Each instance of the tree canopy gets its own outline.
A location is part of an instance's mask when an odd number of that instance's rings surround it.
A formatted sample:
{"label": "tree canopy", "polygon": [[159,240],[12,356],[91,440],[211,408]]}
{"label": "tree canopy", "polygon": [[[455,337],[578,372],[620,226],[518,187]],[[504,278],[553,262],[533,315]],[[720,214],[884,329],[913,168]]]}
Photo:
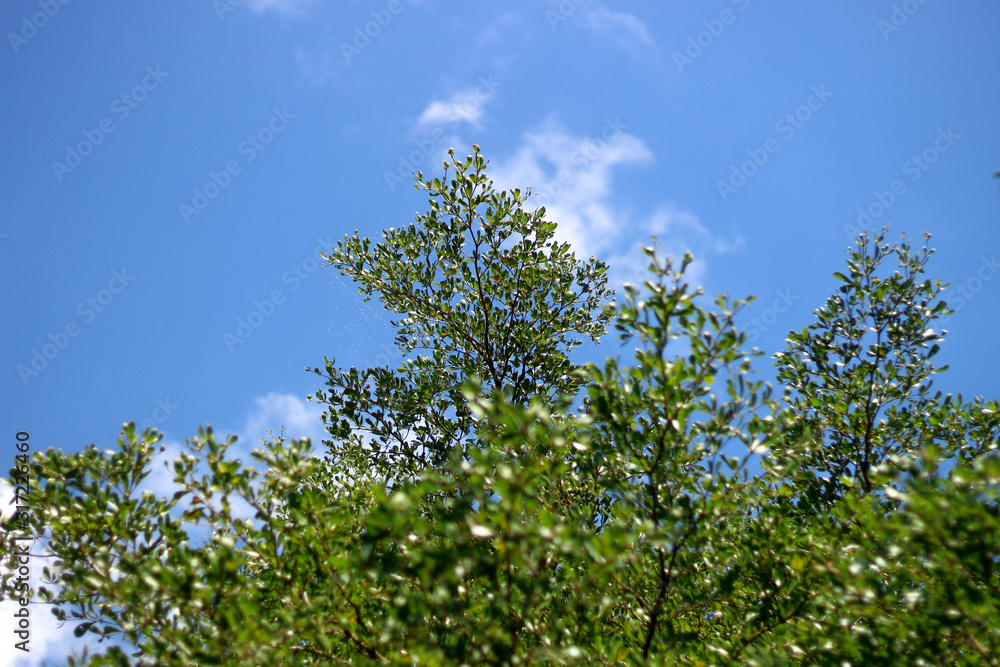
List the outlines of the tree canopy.
{"label": "tree canopy", "polygon": [[[326,405],[324,447],[278,435],[254,453],[254,466],[231,457],[234,438],[221,439],[204,427],[172,467],[180,491],[168,498],[142,490],[162,434],[125,424],[114,451],[40,452],[22,470],[30,479],[32,553],[52,553],[34,599],[85,633],[113,640],[108,650],[70,661],[90,665],[441,665],[630,664],[735,665],[997,664],[1000,647],[999,403],[932,392],[933,360],[945,335],[933,323],[949,313],[940,283],[923,278],[932,251],[907,239],[886,242],[887,230],[859,236],[831,297],[774,357],[778,386],[754,379],[754,351],[736,323],[748,301],[705,297],[684,276],[692,257],[670,259],[648,247],[649,279],[612,299],[603,262],[578,259],[525,191],[497,192],[476,146],[464,160],[450,152],[443,177],[415,183],[430,196],[430,209],[407,228],[388,229],[377,243],[354,234],[337,243],[325,259],[393,313],[402,362],[395,368],[343,369],[331,358],[314,370],[326,383],[312,398]],[[598,341],[611,326],[633,356],[579,364],[569,354],[583,340]],[[16,595],[10,574],[4,577],[4,595]],[[17,563],[5,541],[4,562]]]}

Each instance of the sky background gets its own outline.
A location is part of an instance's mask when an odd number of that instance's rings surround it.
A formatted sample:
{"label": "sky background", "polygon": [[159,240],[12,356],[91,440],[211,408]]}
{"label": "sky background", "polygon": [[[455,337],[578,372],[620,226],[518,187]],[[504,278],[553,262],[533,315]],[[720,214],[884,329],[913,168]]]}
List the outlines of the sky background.
{"label": "sky background", "polygon": [[[938,363],[952,365],[935,383],[944,391],[998,397],[1000,313],[1000,113],[1000,3],[981,1],[766,3],[757,0],[622,3],[582,0],[473,3],[452,1],[180,0],[159,3],[8,0],[0,9],[0,119],[0,309],[0,458],[8,469],[18,431],[29,432],[32,450],[112,447],[124,421],[156,425],[172,453],[202,425],[239,434],[247,450],[270,429],[320,438],[319,408],[305,400],[320,378],[303,370],[329,356],[345,367],[397,363],[387,316],[317,258],[346,234],[403,226],[427,208],[426,195],[412,189],[411,170],[437,175],[449,146],[464,156],[478,142],[499,185],[537,190],[563,240],[610,263],[614,283],[643,280],[636,249],[656,233],[667,252],[695,252],[695,278],[709,292],[759,296],[741,320],[754,345],[773,355],[837,286],[852,231],[892,222],[891,239],[933,233],[929,277],[953,283],[945,298],[957,309]],[[72,629],[55,630],[46,610],[35,609],[30,665],[65,655]],[[12,664],[11,640],[4,631],[0,664]],[[620,352],[611,335],[593,359]],[[0,606],[0,629],[12,623],[7,605]]]}

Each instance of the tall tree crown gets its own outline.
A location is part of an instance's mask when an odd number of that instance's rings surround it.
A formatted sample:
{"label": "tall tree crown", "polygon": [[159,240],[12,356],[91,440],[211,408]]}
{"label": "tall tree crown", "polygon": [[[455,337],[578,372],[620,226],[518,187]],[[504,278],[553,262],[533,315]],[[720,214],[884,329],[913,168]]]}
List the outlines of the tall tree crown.
{"label": "tall tree crown", "polygon": [[[336,268],[355,281],[367,300],[376,295],[389,311],[405,317],[392,323],[401,355],[410,357],[397,369],[383,368],[341,371],[328,359],[325,369],[327,391],[317,391],[316,398],[330,405],[331,433],[341,439],[355,437],[358,429],[368,432],[392,458],[408,460],[411,465],[438,464],[471,433],[471,415],[459,388],[468,377],[478,378],[485,394],[501,390],[515,403],[526,404],[531,396],[542,395],[550,401],[562,394],[574,394],[582,382],[568,353],[586,339],[598,341],[611,315],[603,309],[611,293],[606,284],[607,265],[596,259],[578,260],[567,244],[555,241],[555,224],[545,221],[545,208],[529,209],[530,191],[497,191],[485,172],[488,163],[474,144],[472,154],[461,160],[450,150],[443,177],[427,180],[418,172],[415,187],[429,193],[430,209],[405,228],[389,228],[377,244],[356,234],[341,241],[325,258]],[[386,456],[373,456],[371,464],[378,468]]]}

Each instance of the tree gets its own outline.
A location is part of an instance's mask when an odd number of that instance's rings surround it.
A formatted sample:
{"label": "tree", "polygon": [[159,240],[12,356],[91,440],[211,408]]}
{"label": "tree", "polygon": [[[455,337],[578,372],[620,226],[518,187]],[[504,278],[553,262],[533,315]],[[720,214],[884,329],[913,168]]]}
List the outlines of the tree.
{"label": "tree", "polygon": [[[325,454],[316,457],[309,442],[275,437],[253,455],[267,470],[260,474],[226,454],[233,443],[203,429],[173,466],[180,492],[164,499],[140,491],[160,435],[125,425],[116,452],[39,453],[31,464],[32,532],[54,556],[37,597],[84,632],[122,639],[137,653],[130,659],[120,647],[81,660],[87,664],[760,664],[995,664],[1000,647],[999,403],[930,394],[933,357],[944,334],[931,327],[947,311],[938,284],[919,280],[932,251],[884,242],[886,232],[858,238],[839,290],[776,358],[780,390],[750,378],[754,357],[736,323],[746,302],[718,297],[711,308],[684,277],[691,256],[674,261],[647,247],[651,279],[610,303],[603,263],[577,260],[525,194],[494,191],[476,146],[471,156],[445,163],[445,178],[416,182],[430,194],[431,209],[408,228],[387,231],[377,245],[354,234],[331,251],[327,260],[404,319],[394,323],[403,360],[398,369],[341,369],[330,359],[317,371],[327,382],[314,397],[327,405]],[[568,353],[585,337],[596,341],[610,322],[634,351],[631,361],[574,364]]]}
{"label": "tree", "polygon": [[480,379],[484,392],[503,391],[513,403],[525,405],[532,396],[541,395],[547,403],[577,390],[581,382],[568,355],[585,337],[597,342],[611,316],[601,308],[611,294],[606,285],[606,266],[597,260],[578,261],[567,244],[554,242],[555,225],[544,221],[545,208],[529,212],[523,208],[530,192],[497,192],[485,174],[486,162],[475,145],[472,156],[444,163],[444,177],[425,181],[419,172],[416,187],[430,193],[430,210],[405,229],[389,228],[377,244],[356,234],[341,241],[325,259],[357,283],[366,300],[376,294],[388,309],[405,318],[391,323],[397,330],[396,342],[405,361],[400,368],[338,369],[330,359],[316,373],[324,377],[327,389],[316,392],[315,399],[330,406],[323,418],[336,445],[327,454],[338,468],[372,479],[413,476],[429,466],[440,467],[455,447],[466,453],[473,435],[473,420],[459,389],[467,377]]}

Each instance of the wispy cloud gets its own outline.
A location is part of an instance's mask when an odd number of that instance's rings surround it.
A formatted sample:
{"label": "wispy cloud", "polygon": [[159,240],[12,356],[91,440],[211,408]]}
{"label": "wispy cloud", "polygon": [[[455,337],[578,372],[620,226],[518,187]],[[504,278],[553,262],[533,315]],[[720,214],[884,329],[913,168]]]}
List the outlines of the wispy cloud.
{"label": "wispy cloud", "polygon": [[642,251],[640,245],[650,245],[652,236],[657,238],[658,253],[679,259],[687,251],[693,252],[696,258],[685,275],[696,286],[704,283],[708,266],[707,256],[729,252],[744,244],[741,237],[725,240],[711,233],[693,213],[681,210],[673,203],[664,203],[659,206],[652,215],[638,221],[639,233],[631,237],[629,247],[607,256],[611,281],[616,287],[628,283],[640,285],[649,278],[648,266],[649,260]]}
{"label": "wispy cloud", "polygon": [[624,12],[614,12],[600,5],[592,7],[585,7],[583,13],[588,25],[596,34],[610,38],[617,45],[625,49],[635,49],[639,47],[653,47],[655,44],[646,25],[634,15]]}
{"label": "wispy cloud", "polygon": [[480,120],[484,117],[486,103],[491,99],[496,88],[500,84],[491,77],[480,77],[478,84],[460,89],[444,99],[432,101],[417,119],[417,124],[424,127],[448,124],[454,126],[465,122],[477,129],[481,128]]}
{"label": "wispy cloud", "polygon": [[268,438],[267,434],[269,430],[277,436],[283,428],[285,438],[310,438],[315,447],[326,435],[321,419],[323,408],[319,404],[306,401],[290,394],[271,393],[265,396],[257,398],[241,432],[246,440],[253,442]]}
{"label": "wispy cloud", "polygon": [[619,224],[611,202],[612,169],[617,165],[649,163],[654,157],[640,140],[624,132],[624,125],[613,120],[606,121],[599,137],[573,136],[557,122],[549,120],[538,131],[525,133],[523,143],[511,158],[493,168],[497,181],[508,187],[529,187],[538,194],[537,205],[544,205],[559,225],[560,234],[578,250],[590,254],[602,251]]}
{"label": "wispy cloud", "polygon": [[461,94],[457,94],[448,101],[435,101],[428,106],[418,119],[418,124],[429,125],[450,122],[464,121],[478,126],[478,122],[482,114],[482,109],[477,106],[470,106],[463,104],[460,100]]}
{"label": "wispy cloud", "polygon": [[[327,435],[321,421],[322,406],[304,400],[290,394],[271,393],[255,399],[241,429],[224,431],[216,430],[215,435],[219,441],[231,434],[237,435],[237,443],[226,453],[229,458],[241,460],[244,465],[261,469],[252,457],[251,451],[263,447],[262,443],[271,440],[270,433],[276,437],[282,433],[286,439],[310,438],[316,450],[321,447],[320,443]],[[179,441],[166,439],[161,441],[164,451],[155,455],[152,462],[152,472],[143,482],[141,489],[150,491],[161,497],[168,497],[181,488],[173,482],[174,475],[172,462],[189,449]]]}
{"label": "wispy cloud", "polygon": [[[650,164],[654,156],[641,140],[625,131],[627,126],[618,119],[608,119],[600,130],[590,137],[575,136],[555,121],[547,121],[539,131],[525,133],[521,146],[506,160],[493,162],[490,173],[501,188],[530,187],[537,196],[535,204],[546,208],[546,217],[559,225],[557,234],[561,240],[570,243],[579,256],[598,256],[609,263],[612,284],[619,286],[626,282],[641,282],[646,279],[648,261],[639,249],[639,244],[648,245],[652,235],[657,235],[663,251],[673,257],[691,249],[701,258],[711,252],[726,252],[740,242],[722,242],[702,224],[696,215],[667,202],[657,205],[651,214],[638,214],[624,205],[614,190],[614,170],[621,166]],[[700,259],[691,268],[691,280],[698,283],[704,276],[705,260]]]}
{"label": "wispy cloud", "polygon": [[550,9],[545,14],[550,27],[555,31],[564,23],[571,21],[586,26],[595,35],[610,42],[623,50],[635,54],[655,52],[656,44],[646,24],[632,13],[612,10],[595,0],[549,0]]}
{"label": "wispy cloud", "polygon": [[317,0],[249,0],[248,5],[253,12],[262,13],[269,10],[273,10],[280,14],[292,16],[302,15],[310,6],[317,4]]}
{"label": "wispy cloud", "polygon": [[343,58],[335,57],[328,51],[312,54],[307,53],[303,48],[297,48],[294,57],[302,72],[302,78],[317,84],[321,84],[330,79],[336,78],[345,66]]}

